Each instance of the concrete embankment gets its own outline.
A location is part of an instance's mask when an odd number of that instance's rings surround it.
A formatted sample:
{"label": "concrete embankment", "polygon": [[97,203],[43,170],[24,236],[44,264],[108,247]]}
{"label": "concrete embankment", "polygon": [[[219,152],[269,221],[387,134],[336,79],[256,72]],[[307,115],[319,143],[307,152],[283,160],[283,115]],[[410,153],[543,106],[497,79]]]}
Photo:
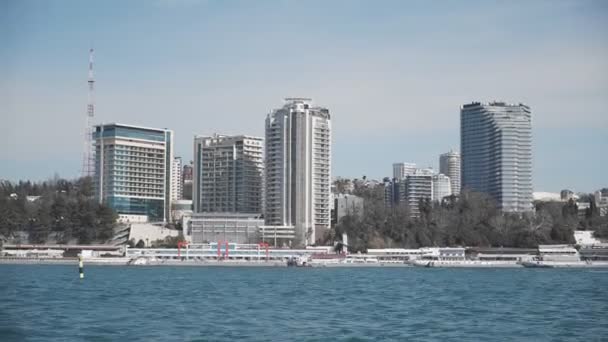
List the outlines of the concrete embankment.
{"label": "concrete embankment", "polygon": [[20,258],[0,258],[0,264],[6,264],[25,265],[29,264],[36,265],[77,265],[79,261],[75,258],[69,258],[47,259]]}
{"label": "concrete embankment", "polygon": [[[176,266],[180,267],[185,266],[210,267],[287,267],[285,262],[271,261],[268,262],[262,261],[198,261],[190,260],[186,261],[170,260],[164,261],[151,261],[141,264],[130,266]],[[0,258],[0,264],[35,265],[78,265],[78,258],[50,258],[46,259],[40,258]],[[120,266],[127,266],[130,260],[129,258],[85,258],[83,261],[85,265],[97,265]]]}

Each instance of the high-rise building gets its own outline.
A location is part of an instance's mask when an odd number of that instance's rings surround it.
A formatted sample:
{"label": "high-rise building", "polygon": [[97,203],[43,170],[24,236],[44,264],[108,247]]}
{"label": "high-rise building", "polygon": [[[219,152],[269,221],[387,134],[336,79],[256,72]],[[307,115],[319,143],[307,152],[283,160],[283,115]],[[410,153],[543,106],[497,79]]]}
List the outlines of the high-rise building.
{"label": "high-rise building", "polygon": [[171,170],[172,174],[171,181],[171,200],[174,201],[181,200],[183,191],[182,174],[182,161],[181,157],[175,157],[172,162],[172,166]]}
{"label": "high-rise building", "polygon": [[503,102],[495,102],[484,104],[476,102],[461,106],[461,120],[462,188],[489,194],[497,203],[501,210],[509,212],[532,211],[532,145],[531,112],[529,107],[523,104],[507,104]]}
{"label": "high-rise building", "polygon": [[95,174],[94,181],[96,193],[96,198],[100,203],[104,203],[116,211],[120,220],[132,222],[153,221],[162,221],[166,222],[170,219],[171,201],[171,171],[173,159],[173,131],[165,129],[158,129],[113,123],[109,124],[96,125],[93,137],[95,144]]}
{"label": "high-rise building", "polygon": [[383,180],[384,192],[384,203],[386,207],[393,207],[397,206],[400,202],[399,191],[400,182],[394,178],[385,177]]}
{"label": "high-rise building", "polygon": [[243,135],[231,136],[215,134],[207,137],[195,137],[194,144],[193,197],[194,213],[241,213],[262,214],[263,186],[263,138]]}
{"label": "high-rise building", "polygon": [[440,155],[439,162],[439,172],[444,175],[448,176],[451,183],[451,194],[457,195],[460,194],[461,182],[461,161],[460,154],[457,152],[451,151]]}
{"label": "high-rise building", "polygon": [[190,163],[186,165],[183,166],[182,181],[183,179],[182,191],[182,195],[183,199],[190,200],[192,200],[192,196],[193,170],[193,161],[190,161]]}
{"label": "high-rise building", "polygon": [[287,98],[283,107],[272,111],[266,118],[266,181],[265,224],[271,226],[293,226],[295,231],[295,245],[315,244],[317,235],[330,228],[331,158],[331,122],[329,109],[313,106],[311,99],[301,98]]}
{"label": "high-rise building", "polygon": [[405,179],[406,176],[412,174],[416,169],[416,164],[412,163],[398,162],[400,163],[393,163],[393,178],[397,180],[397,181]]}
{"label": "high-rise building", "polygon": [[439,174],[433,175],[432,179],[433,183],[433,195],[432,200],[441,202],[443,198],[452,195],[451,178],[441,173]]}
{"label": "high-rise building", "polygon": [[411,217],[418,217],[420,214],[420,205],[419,207],[420,200],[433,200],[433,172],[429,169],[416,169],[413,173],[406,176],[405,181],[405,199],[410,210]]}

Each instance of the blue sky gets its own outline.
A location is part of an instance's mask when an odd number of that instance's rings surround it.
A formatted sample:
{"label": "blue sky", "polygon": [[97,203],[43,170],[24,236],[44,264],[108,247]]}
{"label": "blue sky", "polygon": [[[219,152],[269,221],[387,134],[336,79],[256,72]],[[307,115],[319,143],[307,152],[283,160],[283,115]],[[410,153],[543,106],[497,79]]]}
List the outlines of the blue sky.
{"label": "blue sky", "polygon": [[333,115],[333,176],[380,178],[391,174],[391,163],[402,160],[437,167],[439,154],[459,147],[459,105],[470,102],[498,100],[527,103],[533,110],[534,191],[558,191],[564,187],[579,191],[592,191],[608,184],[608,1],[198,1],[194,0],[112,1],[4,1],[0,1],[0,117],[4,127],[0,140],[0,179],[46,179],[56,173],[66,178],[79,175],[87,94],[87,63],[89,46],[95,47],[96,122],[118,122],[174,129],[176,136],[176,154],[191,160],[193,135],[214,133],[263,135],[265,114],[281,105],[284,97],[295,96],[312,97],[317,104],[328,107]]}

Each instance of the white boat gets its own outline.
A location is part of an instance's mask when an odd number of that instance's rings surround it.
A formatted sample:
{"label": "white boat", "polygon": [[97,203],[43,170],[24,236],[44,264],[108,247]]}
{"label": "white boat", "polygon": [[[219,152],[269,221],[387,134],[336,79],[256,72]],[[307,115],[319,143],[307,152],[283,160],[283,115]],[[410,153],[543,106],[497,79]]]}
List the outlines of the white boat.
{"label": "white boat", "polygon": [[593,261],[589,260],[585,261],[580,260],[578,261],[554,261],[534,260],[536,261],[521,262],[522,266],[529,268],[608,268],[608,261]]}
{"label": "white boat", "polygon": [[287,266],[290,267],[306,267],[310,266],[310,261],[308,257],[304,255],[302,255],[298,256],[292,257],[287,260]]}
{"label": "white boat", "polygon": [[127,264],[129,266],[139,266],[154,265],[158,264],[158,263],[157,259],[153,257],[141,256],[140,257],[136,257],[129,260]]}
{"label": "white boat", "polygon": [[420,259],[410,262],[415,266],[421,267],[438,268],[513,268],[522,267],[522,265],[517,263],[517,261],[500,261],[470,260],[437,260]]}
{"label": "white boat", "polygon": [[580,254],[574,247],[567,245],[539,245],[539,255],[532,260],[521,262],[522,266],[530,268],[576,268],[599,267],[608,267],[608,261],[601,261],[581,260]]}
{"label": "white boat", "polygon": [[353,254],[345,256],[343,255],[338,255],[334,257],[314,258],[311,259],[309,265],[313,267],[410,267],[410,264],[399,260],[381,260],[374,255],[362,254]]}

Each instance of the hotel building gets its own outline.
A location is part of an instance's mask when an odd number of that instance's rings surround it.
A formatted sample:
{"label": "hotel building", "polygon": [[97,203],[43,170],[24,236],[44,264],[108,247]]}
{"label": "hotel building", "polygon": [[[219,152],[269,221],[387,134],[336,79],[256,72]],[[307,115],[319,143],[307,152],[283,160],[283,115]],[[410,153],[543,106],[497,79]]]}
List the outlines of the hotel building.
{"label": "hotel building", "polygon": [[245,213],[261,215],[262,211],[263,192],[263,138],[243,135],[231,136],[215,134],[216,135],[195,137],[194,144],[193,201],[195,213]]}
{"label": "hotel building", "polygon": [[266,183],[265,224],[269,226],[284,227],[292,227],[295,233],[295,245],[313,245],[318,237],[330,227],[331,221],[331,178],[330,174],[331,164],[331,117],[328,109],[312,105],[312,100],[305,98],[286,98],[283,107],[272,111],[266,118]]}
{"label": "hotel building", "polygon": [[94,180],[96,200],[100,203],[104,203],[116,211],[121,221],[127,222],[166,221],[170,219],[171,201],[171,171],[173,160],[173,131],[165,129],[158,129],[113,123],[96,125],[93,135],[95,147],[95,173]]}

